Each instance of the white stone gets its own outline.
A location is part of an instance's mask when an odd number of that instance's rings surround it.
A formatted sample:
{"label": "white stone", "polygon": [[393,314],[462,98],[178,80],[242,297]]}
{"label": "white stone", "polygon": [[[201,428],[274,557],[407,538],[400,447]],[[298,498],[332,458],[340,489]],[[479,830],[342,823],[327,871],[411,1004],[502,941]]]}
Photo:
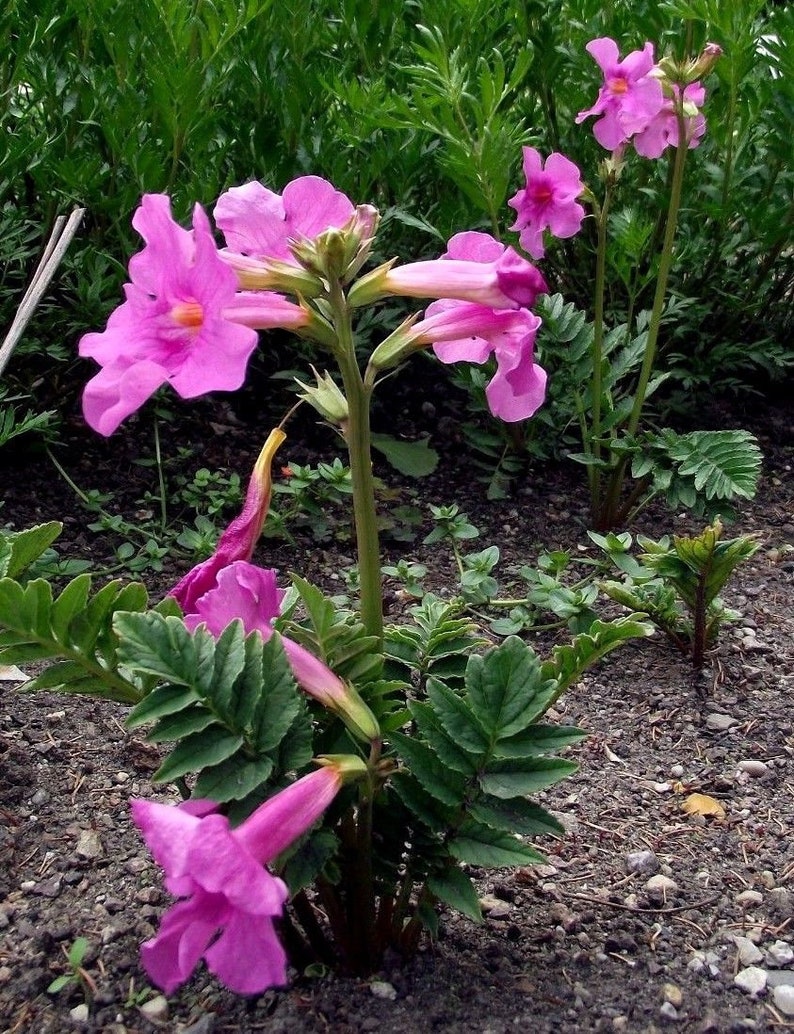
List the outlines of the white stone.
{"label": "white stone", "polygon": [[370,984],[370,990],[372,995],[376,997],[392,1001],[396,1000],[397,996],[397,992],[393,985],[385,981],[374,980]]}
{"label": "white stone", "polygon": [[758,760],[748,759],[740,762],[737,766],[738,771],[743,772],[755,778],[761,777],[767,774],[769,770],[768,766],[765,762]]}
{"label": "white stone", "polygon": [[781,940],[776,940],[774,943],[766,948],[766,952],[767,962],[776,967],[783,967],[794,961],[794,950],[790,944]]}
{"label": "white stone", "polygon": [[750,966],[738,972],[734,978],[734,984],[752,997],[756,997],[766,988],[767,980],[767,975],[765,970],[756,966]]}
{"label": "white stone", "polygon": [[763,893],[753,890],[745,890],[736,895],[735,901],[744,908],[748,908],[754,905],[760,905],[763,901]]}
{"label": "white stone", "polygon": [[651,877],[645,884],[645,889],[653,896],[665,900],[669,897],[674,896],[678,889],[678,885],[675,880],[663,874],[658,874]]}
{"label": "white stone", "polygon": [[168,1017],[169,1008],[167,1000],[163,995],[158,995],[140,1005],[140,1012],[146,1019],[153,1023],[159,1023],[165,1021]]}
{"label": "white stone", "polygon": [[659,859],[653,851],[649,850],[642,850],[626,854],[625,863],[626,872],[630,874],[650,874],[658,872],[660,865]]}
{"label": "white stone", "polygon": [[794,1017],[794,986],[790,985],[780,985],[773,988],[772,997],[774,1005],[780,1012],[789,1017]]}
{"label": "white stone", "polygon": [[721,732],[727,731],[736,724],[737,720],[730,715],[717,713],[712,713],[706,716],[705,724],[708,729],[712,731]]}
{"label": "white stone", "polygon": [[72,1020],[76,1023],[84,1023],[88,1021],[89,1017],[89,1009],[87,1003],[81,1003],[68,1011]]}
{"label": "white stone", "polygon": [[762,952],[749,938],[740,936],[734,936],[734,940],[738,949],[738,957],[741,966],[745,967],[750,966],[763,961],[764,957]]}
{"label": "white stone", "polygon": [[87,859],[93,859],[101,857],[104,853],[104,849],[99,836],[95,830],[91,829],[81,831],[76,845],[75,852],[78,856]]}

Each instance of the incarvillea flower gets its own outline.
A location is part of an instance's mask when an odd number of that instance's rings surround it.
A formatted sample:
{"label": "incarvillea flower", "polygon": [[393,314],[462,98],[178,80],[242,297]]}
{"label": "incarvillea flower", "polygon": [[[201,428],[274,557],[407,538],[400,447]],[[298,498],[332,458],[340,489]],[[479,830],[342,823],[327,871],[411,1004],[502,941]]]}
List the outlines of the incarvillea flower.
{"label": "incarvillea flower", "polygon": [[578,167],[564,155],[556,152],[550,154],[544,163],[538,151],[530,147],[523,147],[523,168],[526,185],[507,203],[517,211],[517,219],[511,229],[519,231],[521,245],[535,260],[544,257],[543,231],[547,229],[556,237],[567,238],[578,233],[586,212],[577,199],[585,190]]}
{"label": "incarvillea flower", "polygon": [[700,110],[705,100],[705,90],[698,81],[686,86],[683,91],[677,86],[671,86],[673,96],[665,99],[662,109],[646,127],[634,137],[632,141],[637,152],[644,157],[657,159],[667,147],[677,148],[679,141],[679,108],[683,124],[687,146],[691,149],[697,147],[706,130],[706,121]]}
{"label": "incarvillea flower", "polygon": [[365,771],[364,763],[354,756],[319,759],[322,766],[268,799],[235,829],[211,801],[190,801],[177,807],[139,799],[131,801],[133,817],[156,861],[165,871],[165,887],[179,900],[165,913],[156,936],[142,944],[141,957],[150,980],[169,994],[186,981],[203,957],[209,969],[228,987],[239,994],[255,994],[286,983],[287,959],[273,923],[280,918],[289,892],[284,882],[264,868],[318,820],[346,781],[358,779]]}
{"label": "incarvillea flower", "polygon": [[[462,291],[433,302],[419,321],[409,320],[378,347],[370,360],[375,369],[387,369],[412,351],[432,344],[436,355],[444,364],[465,361],[482,364],[492,355],[496,357],[497,371],[485,389],[489,406],[494,415],[508,422],[520,421],[532,415],[542,403],[545,395],[546,374],[534,361],[534,340],[541,321],[525,306],[491,304],[476,299],[501,302],[504,298],[492,288],[481,293],[473,292],[473,300],[464,300]],[[484,267],[486,281],[490,280],[508,252],[518,256],[488,234],[470,231],[456,235],[449,240],[447,252],[438,261],[414,264],[432,268],[433,283],[443,289],[462,283],[457,270],[466,265],[465,279],[470,285],[476,282],[478,266]],[[526,259],[520,261],[533,272],[525,278],[527,305],[548,288],[541,275]],[[443,271],[446,265],[453,269],[450,277]]]}
{"label": "incarvillea flower", "polygon": [[125,418],[138,409],[157,389],[168,382],[182,398],[192,398],[216,390],[235,390],[243,384],[249,358],[258,343],[256,329],[286,327],[297,330],[308,325],[308,311],[277,294],[239,292],[237,275],[220,257],[206,215],[198,205],[194,210],[192,231],[185,230],[173,220],[168,196],[145,194],[132,222],[147,244],[129,263],[130,281],[125,287],[126,301],[111,314],[105,331],[83,335],[78,348],[81,356],[95,359],[102,368],[86,385],[83,398],[84,415],[91,428],[109,436]]}
{"label": "incarvillea flower", "polygon": [[603,72],[604,81],[595,104],[577,115],[576,124],[591,116],[600,116],[594,125],[593,132],[598,142],[608,150],[613,151],[646,128],[661,110],[664,102],[663,90],[655,62],[653,45],[647,41],[642,50],[632,51],[621,62],[617,42],[606,37],[593,40],[585,47]]}

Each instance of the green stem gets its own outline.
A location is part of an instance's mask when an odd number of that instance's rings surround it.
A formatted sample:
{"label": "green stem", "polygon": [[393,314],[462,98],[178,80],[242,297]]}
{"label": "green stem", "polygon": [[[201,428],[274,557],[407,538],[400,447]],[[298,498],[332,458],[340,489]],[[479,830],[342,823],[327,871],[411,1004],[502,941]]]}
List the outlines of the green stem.
{"label": "green stem", "polygon": [[[637,432],[656,356],[656,352],[669,275],[673,259],[674,243],[681,200],[685,161],[688,148],[686,127],[683,114],[678,111],[679,143],[676,149],[664,238],[661,251],[655,291],[642,365],[635,392],[632,410],[625,428],[627,437],[633,437]],[[603,505],[597,511],[599,530],[605,530],[613,526],[623,483],[627,461],[624,456],[612,469]]]}
{"label": "green stem", "polygon": [[348,420],[346,435],[351,474],[360,584],[360,600],[361,618],[367,634],[382,639],[383,629],[381,561],[370,443],[370,402],[372,387],[362,379],[355,352],[350,311],[340,284],[332,284],[330,299],[339,346],[337,356],[348,406]]}
{"label": "green stem", "polygon": [[592,455],[597,462],[588,468],[591,496],[591,509],[594,514],[598,511],[601,486],[601,470],[599,464],[601,453],[602,366],[603,360],[605,283],[606,279],[606,236],[609,210],[611,202],[611,183],[607,182],[603,204],[596,214],[597,224],[597,242],[594,308],[593,367],[591,381],[591,394],[592,416],[590,432],[584,443],[585,452]]}
{"label": "green stem", "polygon": [[156,413],[154,419],[154,445],[156,466],[158,475],[159,496],[160,504],[160,528],[161,536],[165,534],[168,525],[166,485],[161,453],[159,430],[159,422]]}

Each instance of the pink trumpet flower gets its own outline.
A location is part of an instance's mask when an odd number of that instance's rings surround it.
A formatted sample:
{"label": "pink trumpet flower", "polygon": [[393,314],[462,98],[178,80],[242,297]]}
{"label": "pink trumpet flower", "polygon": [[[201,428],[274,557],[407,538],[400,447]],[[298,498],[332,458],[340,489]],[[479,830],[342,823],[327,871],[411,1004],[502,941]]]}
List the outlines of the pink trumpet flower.
{"label": "pink trumpet flower", "polygon": [[654,74],[655,66],[653,45],[648,41],[642,50],[632,52],[621,62],[617,43],[609,37],[592,40],[585,47],[604,73],[604,82],[594,106],[577,114],[575,122],[579,124],[591,115],[601,115],[593,128],[596,139],[606,149],[613,151],[637,133],[642,131],[661,110],[664,100],[662,85]]}
{"label": "pink trumpet flower", "polygon": [[578,167],[562,154],[555,152],[549,155],[544,164],[538,151],[530,147],[523,147],[523,169],[527,185],[507,203],[517,211],[517,219],[511,229],[520,231],[520,244],[535,260],[544,257],[543,231],[548,228],[553,235],[560,238],[568,238],[578,233],[586,211],[576,200],[585,190]]}
{"label": "pink trumpet flower", "polygon": [[386,294],[420,298],[450,299],[475,303],[494,309],[517,309],[531,306],[539,295],[548,291],[545,280],[537,268],[521,256],[512,248],[506,247],[489,234],[475,231],[467,231],[455,235],[449,240],[446,252],[440,259],[416,262],[393,268],[381,267],[359,281],[351,291],[350,300],[352,305],[360,305]]}
{"label": "pink trumpet flower", "polygon": [[264,868],[320,818],[347,778],[356,778],[365,769],[361,760],[352,757],[321,760],[322,767],[291,784],[261,805],[243,823],[232,830],[226,817],[214,812],[212,802],[193,801],[177,807],[139,799],[131,800],[132,816],[158,864],[164,869],[166,890],[181,899],[166,912],[156,936],[141,945],[142,962],[151,980],[169,994],[187,980],[203,956],[211,972],[234,992],[253,995],[286,983],[286,956],[273,924],[280,918],[288,893],[285,883]]}
{"label": "pink trumpet flower", "polygon": [[296,329],[308,323],[308,313],[276,294],[237,295],[237,277],[218,254],[206,214],[198,205],[194,208],[192,232],[182,228],[172,219],[169,198],[165,195],[145,194],[132,222],[147,244],[129,263],[130,281],[125,286],[126,301],[111,314],[105,332],[84,334],[79,345],[79,355],[95,359],[102,368],[85,386],[82,409],[89,425],[103,435],[111,435],[125,418],[138,409],[159,387],[168,382],[182,398],[191,398],[216,390],[235,390],[243,384],[249,357],[257,345],[256,328],[287,326]]}
{"label": "pink trumpet flower", "polygon": [[276,260],[289,264],[298,265],[290,247],[290,241],[314,238],[329,228],[341,228],[355,215],[355,208],[348,198],[328,181],[316,176],[304,176],[291,181],[280,196],[257,181],[231,188],[220,196],[214,210],[215,221],[223,233],[230,251],[257,258]]}

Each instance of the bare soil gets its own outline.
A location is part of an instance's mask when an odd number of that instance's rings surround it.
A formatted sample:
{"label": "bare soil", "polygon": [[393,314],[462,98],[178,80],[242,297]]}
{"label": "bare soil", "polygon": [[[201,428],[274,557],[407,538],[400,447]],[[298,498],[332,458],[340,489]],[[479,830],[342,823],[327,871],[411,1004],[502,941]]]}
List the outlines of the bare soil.
{"label": "bare soil", "polygon": [[[725,630],[700,674],[659,635],[613,652],[559,703],[560,720],[589,729],[589,739],[567,754],[580,764],[579,772],[547,793],[543,802],[564,820],[567,836],[538,842],[550,864],[511,872],[477,871],[485,918],[479,927],[449,911],[441,916],[441,937],[410,960],[391,958],[373,980],[294,973],[291,986],[246,1001],[229,994],[203,969],[166,1003],[157,1000],[138,961],[138,943],[152,934],[167,903],[160,875],[129,819],[128,800],[135,795],[169,796],[168,788],[151,788],[159,750],[124,729],[124,708],[86,699],[23,692],[15,683],[0,683],[0,1026],[6,1032],[108,1031],[271,1032],[447,1031],[461,1034],[608,1031],[769,1031],[794,1024],[775,1004],[774,984],[794,984],[794,846],[793,689],[794,685],[792,413],[782,404],[757,414],[717,412],[714,422],[754,429],[767,458],[760,491],[728,533],[755,532],[763,544],[723,594],[744,616]],[[453,421],[447,419],[434,438],[446,460],[431,478],[402,487],[419,492],[419,504],[459,502],[482,532],[476,548],[496,542],[502,550],[501,568],[532,561],[543,548],[587,548],[585,498],[577,467],[537,468],[510,501],[488,504],[466,461]],[[0,456],[4,501],[0,520],[19,528],[48,519],[65,518],[61,555],[90,557],[100,569],[112,554],[110,540],[85,531],[89,517],[46,459],[6,448]],[[133,463],[151,448],[142,422],[104,443],[85,433],[75,419],[57,456],[81,487],[116,491],[114,505],[123,510],[155,485],[153,471]],[[174,456],[179,445],[202,440],[197,465],[245,472],[257,449],[251,428],[207,403],[196,419],[213,419],[213,435],[186,420],[172,424],[163,449]],[[318,548],[305,536],[294,547],[264,541],[258,559],[327,580],[350,559],[351,543],[337,539]],[[429,587],[443,592],[453,570],[445,550],[419,544],[391,544],[390,555],[415,557],[430,568]],[[64,953],[79,935],[90,941],[84,964],[91,985],[46,994],[53,977],[67,971]],[[634,529],[658,535],[696,527],[689,518],[655,510]],[[753,954],[752,941],[769,985],[754,996],[733,983]],[[719,800],[725,816],[688,815],[681,805],[694,792]],[[182,562],[171,561],[150,580],[155,596],[174,582]],[[311,457],[295,436],[278,462],[302,462]],[[646,887],[652,875],[668,876],[666,890]],[[393,585],[386,602],[398,606]]]}

